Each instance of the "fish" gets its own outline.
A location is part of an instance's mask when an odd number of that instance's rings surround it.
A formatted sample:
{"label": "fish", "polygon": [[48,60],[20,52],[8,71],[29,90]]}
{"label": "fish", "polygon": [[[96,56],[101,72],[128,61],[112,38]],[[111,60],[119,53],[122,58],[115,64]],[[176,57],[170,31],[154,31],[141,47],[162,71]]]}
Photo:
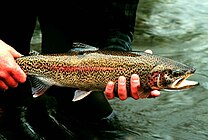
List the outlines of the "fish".
{"label": "fish", "polygon": [[187,78],[194,74],[196,70],[193,66],[190,66],[174,60],[170,58],[160,56],[155,54],[151,54],[140,51],[122,51],[102,50],[94,48],[90,49],[89,45],[81,43],[75,43],[74,46],[76,48],[88,48],[86,49],[75,49],[66,53],[50,54],[40,54],[25,56],[16,59],[16,62],[20,67],[28,76],[35,77],[35,82],[33,79],[33,83],[39,83],[38,86],[34,86],[36,90],[36,94],[32,94],[36,97],[44,93],[47,88],[53,85],[60,86],[69,87],[78,89],[75,93],[73,101],[77,101],[82,99],[88,95],[93,91],[104,91],[105,88],[108,81],[113,81],[115,84],[115,93],[117,90],[117,81],[119,76],[125,76],[127,80],[127,91],[130,92],[130,78],[132,74],[139,74],[141,87],[138,92],[140,98],[147,98],[150,94],[150,90],[177,90],[188,89],[194,86],[199,84],[199,82],[187,80]]}

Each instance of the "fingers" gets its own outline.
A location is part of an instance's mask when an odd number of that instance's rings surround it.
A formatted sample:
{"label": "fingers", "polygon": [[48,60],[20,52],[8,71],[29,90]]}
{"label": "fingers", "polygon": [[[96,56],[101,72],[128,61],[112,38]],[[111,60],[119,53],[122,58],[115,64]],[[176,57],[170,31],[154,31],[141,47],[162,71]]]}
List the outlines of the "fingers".
{"label": "fingers", "polygon": [[124,76],[120,76],[118,79],[118,95],[121,100],[123,100],[127,99],[128,96],[127,95],[126,82],[126,78]]}
{"label": "fingers", "polygon": [[156,97],[160,96],[160,91],[156,90],[154,90],[150,92],[150,96],[152,97]]}
{"label": "fingers", "polygon": [[114,97],[114,83],[111,81],[110,80],[107,84],[104,92],[107,98],[109,99],[113,99]]}
{"label": "fingers", "polygon": [[[2,67],[0,67],[0,88],[7,91],[8,87],[14,88],[18,86],[18,83],[24,83],[26,80],[26,75],[22,70],[16,63],[14,60],[8,57],[3,57],[5,58],[0,58],[1,62],[2,63],[0,63]],[[6,61],[7,60],[9,61]]]}
{"label": "fingers", "polygon": [[18,86],[18,82],[17,82],[10,76],[4,76],[0,73],[1,78],[0,81],[0,88],[3,90],[7,90],[9,87],[14,88]]}
{"label": "fingers", "polygon": [[[118,96],[120,100],[124,100],[127,99],[127,95],[126,82],[126,78],[124,76],[120,76],[118,79]],[[107,83],[106,87],[104,92],[107,98],[109,99],[113,99],[115,97],[114,92],[114,83],[111,81]]]}
{"label": "fingers", "polygon": [[130,82],[130,87],[131,93],[130,91],[132,98],[137,99],[139,99],[138,88],[140,87],[140,83],[139,76],[137,74],[133,74],[131,77]]}
{"label": "fingers", "polygon": [[26,80],[27,75],[26,77],[26,75],[21,68],[17,65],[16,66],[13,70],[12,70],[10,74],[13,78],[14,80],[20,83],[24,83]]}
{"label": "fingers", "polygon": [[0,89],[5,90],[9,89],[8,88],[8,87],[4,82],[0,80]]}
{"label": "fingers", "polygon": [[[10,58],[9,55],[5,56],[7,57],[6,60],[3,60],[2,58],[2,63],[3,67],[4,68],[0,69],[0,72],[4,75],[0,76],[1,77],[5,80],[6,83],[11,83],[6,81],[8,81],[12,79],[15,81],[19,83],[22,83],[26,81],[26,75],[23,71],[15,61],[12,56]],[[14,86],[9,84],[9,86],[13,87]],[[11,77],[13,78],[8,78]]]}
{"label": "fingers", "polygon": [[[17,73],[15,76],[15,73],[12,77],[11,75],[7,73],[8,74],[0,73],[0,89],[5,90],[7,90],[9,87],[14,88],[18,86],[18,83],[24,83],[26,81],[26,77],[25,74],[23,74]],[[18,76],[19,74],[19,78]]]}
{"label": "fingers", "polygon": [[143,51],[150,54],[153,54],[152,50],[148,50],[150,49]]}
{"label": "fingers", "polygon": [[[126,78],[124,76],[120,76],[118,79],[118,96],[120,100],[126,100],[128,98],[126,84]],[[140,88],[140,83],[139,76],[137,74],[133,74],[131,77],[130,82],[131,88],[130,86],[131,94],[132,98],[137,99],[139,98],[138,91],[139,86]],[[104,92],[107,98],[109,99],[113,99],[115,97],[114,92],[114,83],[111,81],[107,83],[106,87]]]}
{"label": "fingers", "polygon": [[20,81],[16,81],[7,71],[0,71],[0,88],[4,90],[7,90],[8,88],[9,87],[14,88],[18,86],[18,82]]}
{"label": "fingers", "polygon": [[[137,74],[133,74],[131,77],[130,82],[130,91],[131,97],[135,99],[136,100],[140,98],[139,95],[139,89],[141,88],[140,84],[140,80],[138,75]],[[128,98],[126,84],[126,78],[124,76],[120,76],[118,79],[118,96],[120,100],[126,100]],[[115,97],[114,92],[114,82],[111,81],[107,83],[106,87],[104,92],[107,98],[109,99],[113,99]],[[150,96],[148,98],[156,97],[160,96],[160,91],[156,90],[152,90],[154,91],[150,91]]]}

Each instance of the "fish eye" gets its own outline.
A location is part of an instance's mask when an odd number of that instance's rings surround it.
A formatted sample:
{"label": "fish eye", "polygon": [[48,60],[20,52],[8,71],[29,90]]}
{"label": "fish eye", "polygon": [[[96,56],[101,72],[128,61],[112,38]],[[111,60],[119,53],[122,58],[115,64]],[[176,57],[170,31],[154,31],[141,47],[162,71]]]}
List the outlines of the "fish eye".
{"label": "fish eye", "polygon": [[180,70],[174,70],[173,72],[172,70],[172,74],[175,78],[176,77],[180,76],[184,74],[184,72]]}

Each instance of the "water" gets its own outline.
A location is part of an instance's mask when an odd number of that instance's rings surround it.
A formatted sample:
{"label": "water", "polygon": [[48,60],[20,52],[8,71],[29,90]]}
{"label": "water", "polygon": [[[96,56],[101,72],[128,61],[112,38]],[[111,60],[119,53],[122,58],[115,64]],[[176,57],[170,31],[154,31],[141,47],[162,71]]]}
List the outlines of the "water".
{"label": "water", "polygon": [[192,89],[178,92],[161,92],[161,96],[153,99],[134,100],[130,98],[125,101],[120,101],[117,99],[110,101],[113,107],[117,112],[120,119],[127,129],[131,130],[134,134],[131,139],[138,139],[153,140],[151,139],[184,140],[193,139],[195,140],[208,139],[208,78],[207,74],[208,70],[208,39],[208,1],[206,0],[164,0],[141,0],[138,9],[133,48],[136,50],[142,50],[151,49],[156,54],[174,59],[183,63],[194,66],[197,70],[195,75],[189,79],[199,81],[200,85]]}
{"label": "water", "polygon": [[[130,98],[124,101],[116,99],[109,101],[117,113],[121,122],[126,128],[128,130],[132,132],[132,137],[128,137],[125,139],[138,139],[153,140],[157,139],[174,140],[186,140],[191,139],[195,140],[208,139],[208,78],[207,74],[208,70],[208,21],[208,0],[141,0],[138,8],[133,47],[134,50],[142,50],[151,49],[156,54],[167,57],[186,64],[194,66],[197,70],[195,75],[189,79],[199,81],[200,85],[190,90],[172,92],[162,91],[161,96],[153,99],[148,99],[134,100]],[[39,32],[35,32],[35,37],[41,38]],[[33,45],[38,42],[37,38],[33,38]]]}

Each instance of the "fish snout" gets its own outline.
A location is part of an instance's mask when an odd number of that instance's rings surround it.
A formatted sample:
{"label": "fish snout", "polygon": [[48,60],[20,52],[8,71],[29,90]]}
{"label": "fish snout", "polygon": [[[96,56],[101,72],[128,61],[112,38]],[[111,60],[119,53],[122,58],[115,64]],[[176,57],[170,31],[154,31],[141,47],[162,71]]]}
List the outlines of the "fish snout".
{"label": "fish snout", "polygon": [[191,74],[195,73],[196,69],[193,67],[189,68],[190,69],[186,72],[190,74]]}
{"label": "fish snout", "polygon": [[190,71],[191,73],[195,73],[196,69],[194,68],[193,67]]}

